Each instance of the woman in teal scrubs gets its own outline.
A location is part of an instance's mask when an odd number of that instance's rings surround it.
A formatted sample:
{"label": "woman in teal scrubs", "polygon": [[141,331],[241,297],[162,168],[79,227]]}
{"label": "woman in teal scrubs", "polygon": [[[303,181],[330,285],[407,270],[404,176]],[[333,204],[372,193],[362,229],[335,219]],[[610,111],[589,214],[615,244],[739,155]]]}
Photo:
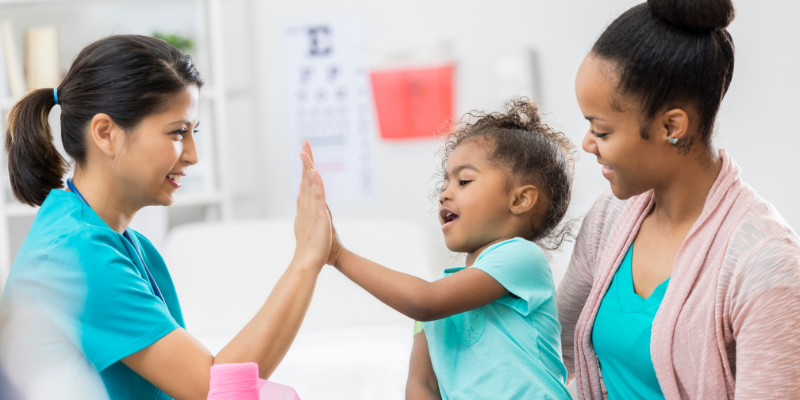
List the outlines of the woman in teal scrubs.
{"label": "woman in teal scrubs", "polygon": [[[146,237],[126,227],[143,206],[170,206],[190,166],[198,162],[195,141],[199,123],[198,104],[202,81],[190,58],[161,40],[140,36],[112,36],[91,44],[79,54],[59,88],[33,90],[13,107],[9,116],[6,141],[11,185],[17,200],[41,207],[15,260],[0,301],[0,366],[18,391],[27,398],[206,399],[212,364],[256,362],[262,378],[267,378],[277,367],[296,335],[309,304],[317,277],[330,250],[331,230],[321,182],[310,157],[310,148],[302,154],[304,171],[295,226],[297,245],[294,259],[258,313],[232,341],[215,356],[186,331],[176,292],[163,259]],[[67,165],[55,148],[46,117],[55,104],[60,105],[63,149],[75,161],[75,172],[66,190],[60,190]]]}

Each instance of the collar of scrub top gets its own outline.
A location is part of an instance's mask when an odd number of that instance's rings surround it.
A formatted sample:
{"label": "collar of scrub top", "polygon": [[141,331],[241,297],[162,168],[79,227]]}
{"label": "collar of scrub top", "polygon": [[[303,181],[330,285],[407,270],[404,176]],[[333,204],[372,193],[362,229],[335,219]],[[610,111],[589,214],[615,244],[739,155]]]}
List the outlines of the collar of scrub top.
{"label": "collar of scrub top", "polygon": [[[132,245],[141,262],[143,266],[150,283],[153,289],[155,295],[166,305],[165,300],[148,268],[131,235],[130,234],[128,229],[126,229],[123,235]],[[83,203],[91,208],[88,203],[75,186],[72,181],[72,179],[68,179],[67,184],[70,190],[71,191],[78,196]]]}

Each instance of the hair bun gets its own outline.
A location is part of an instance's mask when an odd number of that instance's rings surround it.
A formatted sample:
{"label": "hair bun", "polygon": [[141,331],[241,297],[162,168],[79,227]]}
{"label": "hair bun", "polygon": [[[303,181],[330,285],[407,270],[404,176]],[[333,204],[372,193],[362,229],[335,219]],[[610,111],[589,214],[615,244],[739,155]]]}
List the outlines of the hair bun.
{"label": "hair bun", "polygon": [[724,29],[731,23],[735,15],[735,10],[731,0],[647,0],[648,5],[654,14],[676,26],[698,30],[706,30],[710,31]]}

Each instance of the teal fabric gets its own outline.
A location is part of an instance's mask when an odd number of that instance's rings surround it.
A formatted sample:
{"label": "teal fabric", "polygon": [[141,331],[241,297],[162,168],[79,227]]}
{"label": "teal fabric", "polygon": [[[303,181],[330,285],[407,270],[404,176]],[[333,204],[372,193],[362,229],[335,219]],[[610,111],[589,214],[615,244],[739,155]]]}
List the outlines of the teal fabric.
{"label": "teal fabric", "polygon": [[[185,327],[175,289],[164,261],[153,245],[143,236],[134,231],[129,231],[164,298],[166,305],[155,295],[141,262],[130,242],[105,224],[94,211],[71,192],[52,190],[42,205],[12,267],[0,304],[5,313],[13,312],[14,305],[24,303],[42,318],[31,326],[18,328],[29,332],[16,336],[23,342],[25,337],[38,337],[37,344],[30,347],[33,353],[45,341],[50,355],[78,349],[75,365],[88,362],[100,376],[110,399],[168,399],[170,398],[119,361],[123,358],[150,345],[178,327]],[[53,339],[41,340],[47,334]]]}
{"label": "teal fabric", "polygon": [[608,399],[664,399],[653,365],[650,350],[652,324],[668,286],[669,279],[659,285],[646,300],[634,292],[632,276],[632,266],[633,246],[631,246],[617,271],[607,292],[602,301],[596,317],[592,333],[593,346],[599,360],[604,383],[608,393]]}
{"label": "teal fabric", "polygon": [[[495,302],[474,310],[423,324],[433,368],[437,378],[442,399],[571,399],[565,387],[567,372],[561,360],[560,325],[557,317],[555,288],[549,264],[542,250],[535,244],[519,237],[493,245],[482,252],[471,268],[482,270],[500,283],[509,293]],[[465,267],[444,269],[440,278],[459,272]]]}

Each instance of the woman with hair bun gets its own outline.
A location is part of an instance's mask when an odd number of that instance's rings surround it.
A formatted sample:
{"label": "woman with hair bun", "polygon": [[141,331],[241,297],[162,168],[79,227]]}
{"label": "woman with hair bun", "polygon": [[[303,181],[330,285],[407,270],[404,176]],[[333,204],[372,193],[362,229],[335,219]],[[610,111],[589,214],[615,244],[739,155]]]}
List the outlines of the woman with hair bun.
{"label": "woman with hair bun", "polygon": [[735,399],[800,398],[800,239],[773,207],[742,181],[736,162],[723,150],[716,149],[712,140],[717,112],[731,81],[734,67],[734,44],[726,28],[735,15],[730,0],[651,0],[627,10],[605,30],[581,65],[576,80],[576,96],[590,128],[582,143],[584,150],[595,155],[610,186],[585,217],[567,273],[558,290],[558,309],[562,329],[563,357],[568,370],[576,376],[579,399],[611,399]]}
{"label": "woman with hair bun", "polygon": [[[199,123],[199,92],[203,83],[190,58],[162,40],[137,35],[119,35],[102,39],[82,49],[59,88],[34,90],[17,102],[10,112],[5,143],[12,191],[19,201],[40,207],[30,231],[16,257],[0,301],[0,367],[25,399],[207,399],[214,364],[256,362],[261,378],[266,378],[274,371],[290,347],[307,311],[318,275],[330,252],[332,227],[325,203],[321,179],[313,167],[308,146],[302,155],[303,175],[295,220],[296,252],[292,261],[260,310],[235,338],[215,356],[186,331],[175,287],[162,257],[145,237],[127,227],[134,215],[145,206],[171,206],[183,175],[198,161],[195,140]],[[54,145],[47,116],[55,105],[61,106],[61,136],[66,154],[75,161],[74,178],[67,180],[68,190],[62,190],[67,164]],[[215,296],[215,288],[209,287],[208,296]]]}

